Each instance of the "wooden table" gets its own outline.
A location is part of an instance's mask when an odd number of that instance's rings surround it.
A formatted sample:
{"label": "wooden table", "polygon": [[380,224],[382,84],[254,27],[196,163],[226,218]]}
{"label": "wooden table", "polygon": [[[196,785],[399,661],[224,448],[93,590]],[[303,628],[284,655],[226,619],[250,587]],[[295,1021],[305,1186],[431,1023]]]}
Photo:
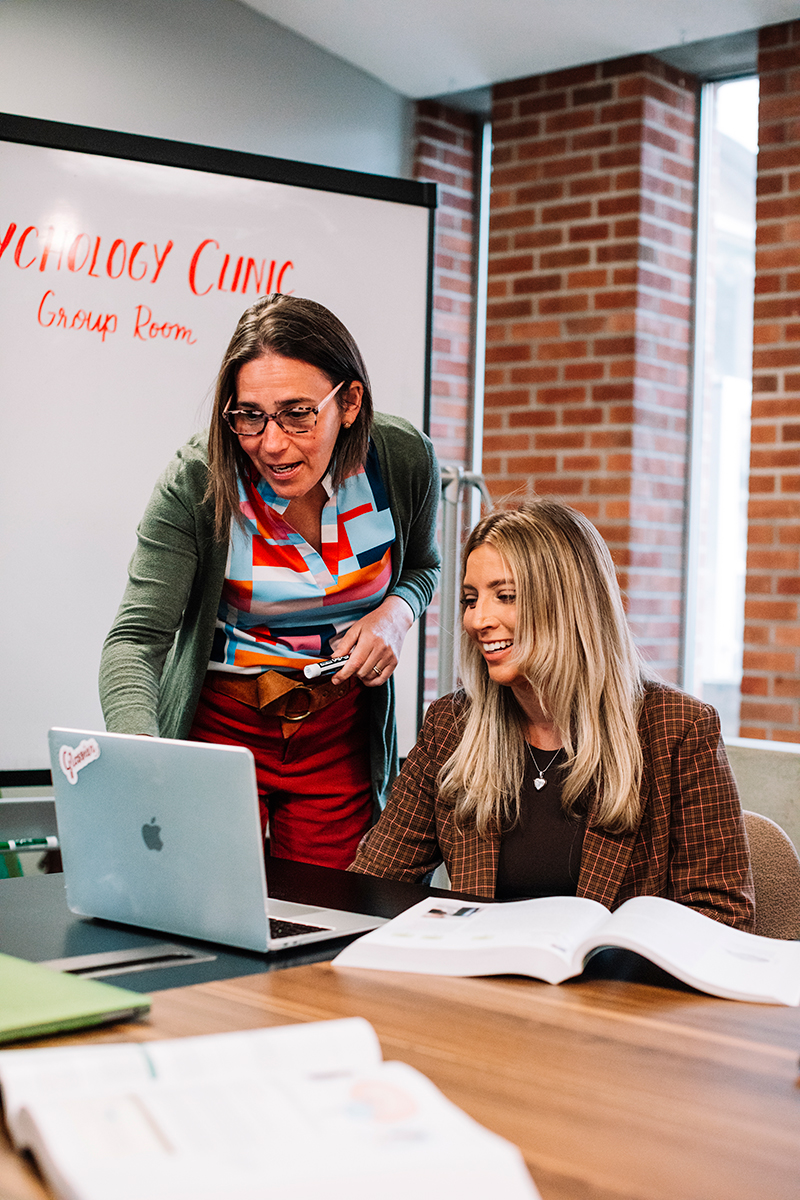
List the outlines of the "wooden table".
{"label": "wooden table", "polygon": [[[378,1031],[385,1057],[403,1060],[424,1072],[448,1097],[482,1123],[519,1145],[544,1200],[796,1200],[800,1193],[799,1010],[716,1000],[687,991],[604,979],[578,981],[556,987],[517,978],[452,979],[348,970],[322,963],[156,993],[150,1023],[74,1036],[72,1042],[170,1037],[355,1015],[367,1017]],[[12,1154],[5,1139],[0,1146],[0,1195],[5,1200],[39,1200],[48,1195],[29,1166]]]}

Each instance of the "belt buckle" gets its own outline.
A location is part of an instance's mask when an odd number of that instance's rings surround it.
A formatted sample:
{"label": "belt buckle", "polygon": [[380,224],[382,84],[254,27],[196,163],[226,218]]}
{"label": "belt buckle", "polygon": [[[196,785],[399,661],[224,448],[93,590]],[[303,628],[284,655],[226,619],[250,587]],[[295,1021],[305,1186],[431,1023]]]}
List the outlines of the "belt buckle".
{"label": "belt buckle", "polygon": [[312,690],[304,685],[300,686],[291,690],[286,696],[286,702],[288,706],[289,697],[294,696],[301,691],[306,693],[308,706],[306,711],[297,715],[292,715],[285,709],[282,719],[289,722],[298,722],[307,718],[312,713]]}

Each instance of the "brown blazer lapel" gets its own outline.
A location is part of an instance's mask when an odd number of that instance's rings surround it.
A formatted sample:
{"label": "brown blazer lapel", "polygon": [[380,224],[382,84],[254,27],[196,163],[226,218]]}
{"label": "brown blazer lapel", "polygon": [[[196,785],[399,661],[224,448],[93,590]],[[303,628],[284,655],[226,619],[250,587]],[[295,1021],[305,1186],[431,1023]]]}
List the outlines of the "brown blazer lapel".
{"label": "brown blazer lapel", "polygon": [[630,863],[637,831],[615,836],[599,829],[588,828],[585,835],[577,891],[578,895],[597,901],[608,908],[612,908]]}
{"label": "brown blazer lapel", "polygon": [[577,894],[597,901],[608,908],[613,907],[631,861],[634,847],[650,793],[651,785],[646,733],[640,721],[640,736],[642,740],[645,760],[642,782],[640,789],[640,811],[636,826],[632,831],[619,834],[611,833],[597,827],[588,826],[585,835],[577,890]]}
{"label": "brown blazer lapel", "polygon": [[449,865],[449,873],[453,890],[487,898],[494,897],[500,841],[499,834],[491,835],[485,839],[479,835],[474,825],[465,829],[456,829],[452,816],[447,823],[447,829],[440,831],[440,839],[443,833],[449,842],[444,858]]}

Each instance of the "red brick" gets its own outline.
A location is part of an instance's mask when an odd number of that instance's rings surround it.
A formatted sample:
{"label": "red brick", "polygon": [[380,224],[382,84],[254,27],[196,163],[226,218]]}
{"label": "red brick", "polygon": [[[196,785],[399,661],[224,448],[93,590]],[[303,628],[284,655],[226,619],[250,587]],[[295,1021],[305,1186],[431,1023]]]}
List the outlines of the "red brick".
{"label": "red brick", "polygon": [[500,345],[486,347],[486,361],[495,363],[506,362],[516,362],[528,360],[531,355],[531,350],[529,346],[525,345],[519,345],[504,344]]}
{"label": "red brick", "polygon": [[569,266],[577,266],[587,264],[591,258],[588,248],[575,248],[567,250],[561,250],[540,254],[540,268],[546,270]]}
{"label": "red brick", "polygon": [[569,87],[588,83],[597,79],[597,65],[591,64],[556,71],[544,76],[543,81],[545,87],[554,88]]}
{"label": "red brick", "polygon": [[569,195],[600,195],[612,190],[612,176],[608,174],[593,174],[589,176],[570,180],[569,185]]}
{"label": "red brick", "polygon": [[607,129],[593,130],[587,132],[574,135],[572,139],[572,149],[577,150],[596,149],[602,147],[607,147],[613,143],[613,135],[611,130]]}
{"label": "red brick", "polygon": [[600,241],[608,237],[609,231],[609,224],[601,221],[593,224],[577,225],[571,227],[569,231],[569,242],[590,241]]}
{"label": "red brick", "polygon": [[563,197],[565,184],[561,181],[552,181],[545,183],[536,183],[517,190],[516,200],[519,205],[535,203],[539,201],[553,200]]}
{"label": "red brick", "polygon": [[557,380],[559,372],[557,366],[537,366],[535,367],[514,367],[511,371],[511,382],[515,384],[534,384],[544,382],[553,382]]}
{"label": "red brick", "polygon": [[552,343],[539,343],[538,348],[538,357],[543,360],[554,359],[570,359],[587,356],[587,343],[581,342],[560,341]]}
{"label": "red brick", "polygon": [[513,237],[515,249],[521,249],[550,247],[561,244],[563,240],[563,231],[558,228],[551,227],[546,229],[527,230],[515,233]]}
{"label": "red brick", "polygon": [[569,110],[551,114],[545,118],[544,127],[546,133],[568,132],[593,126],[596,120],[596,114],[591,111],[580,111]]}
{"label": "red brick", "polygon": [[520,101],[519,108],[520,114],[524,116],[553,112],[567,107],[567,98],[565,92],[556,92],[541,96],[533,97]]}
{"label": "red brick", "polygon": [[538,306],[540,314],[568,313],[584,311],[588,308],[589,300],[587,295],[573,295],[549,297],[543,296],[539,301]]}
{"label": "red brick", "polygon": [[591,202],[575,202],[546,207],[542,211],[541,220],[544,224],[565,222],[573,220],[584,219],[591,215]]}
{"label": "red brick", "polygon": [[598,362],[590,362],[586,363],[571,363],[564,366],[564,376],[565,382],[596,379],[603,378],[605,371],[603,364]]}
{"label": "red brick", "polygon": [[568,273],[567,278],[567,286],[572,289],[577,288],[584,288],[588,290],[606,286],[608,274],[605,269],[598,269],[596,270],[576,271]]}
{"label": "red brick", "polygon": [[515,295],[556,291],[561,288],[561,275],[552,275],[531,276],[520,278],[514,280],[512,289]]}
{"label": "red brick", "polygon": [[518,273],[532,270],[533,266],[533,259],[532,255],[515,255],[517,256],[495,257],[489,262],[489,270],[490,274],[503,274]]}
{"label": "red brick", "polygon": [[493,304],[488,304],[488,321],[493,321],[507,319],[511,319],[530,315],[532,311],[532,305],[530,300],[516,300]]}
{"label": "red brick", "polygon": [[635,291],[622,290],[597,292],[592,299],[597,309],[616,309],[635,308],[637,300],[637,295]]}
{"label": "red brick", "polygon": [[547,178],[562,178],[574,175],[592,173],[595,169],[595,163],[592,155],[575,155],[571,157],[561,158],[541,164],[541,174]]}
{"label": "red brick", "polygon": [[523,427],[538,428],[555,425],[557,419],[554,412],[540,409],[519,409],[509,414],[509,423],[512,428]]}

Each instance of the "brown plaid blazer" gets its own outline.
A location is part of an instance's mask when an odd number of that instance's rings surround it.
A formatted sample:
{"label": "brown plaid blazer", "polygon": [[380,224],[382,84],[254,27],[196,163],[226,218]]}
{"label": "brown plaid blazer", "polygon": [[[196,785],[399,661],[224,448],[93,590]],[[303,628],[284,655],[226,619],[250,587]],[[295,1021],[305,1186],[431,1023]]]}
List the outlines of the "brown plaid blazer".
{"label": "brown plaid blazer", "polygon": [[[613,909],[636,895],[658,895],[688,905],[717,920],[750,931],[754,929],[754,892],[748,847],[736,785],[722,744],[717,713],[712,707],[668,686],[649,682],[638,726],[644,757],[641,818],[634,832],[611,833],[589,823],[585,836],[577,892]],[[394,785],[388,805],[374,828],[363,839],[351,871],[417,882],[444,860],[454,890],[484,897],[494,896],[500,836],[481,837],[475,828],[456,828],[453,806],[438,799],[436,775],[457,746],[463,727],[464,697],[458,693],[439,699],[430,707],[418,740]]]}

